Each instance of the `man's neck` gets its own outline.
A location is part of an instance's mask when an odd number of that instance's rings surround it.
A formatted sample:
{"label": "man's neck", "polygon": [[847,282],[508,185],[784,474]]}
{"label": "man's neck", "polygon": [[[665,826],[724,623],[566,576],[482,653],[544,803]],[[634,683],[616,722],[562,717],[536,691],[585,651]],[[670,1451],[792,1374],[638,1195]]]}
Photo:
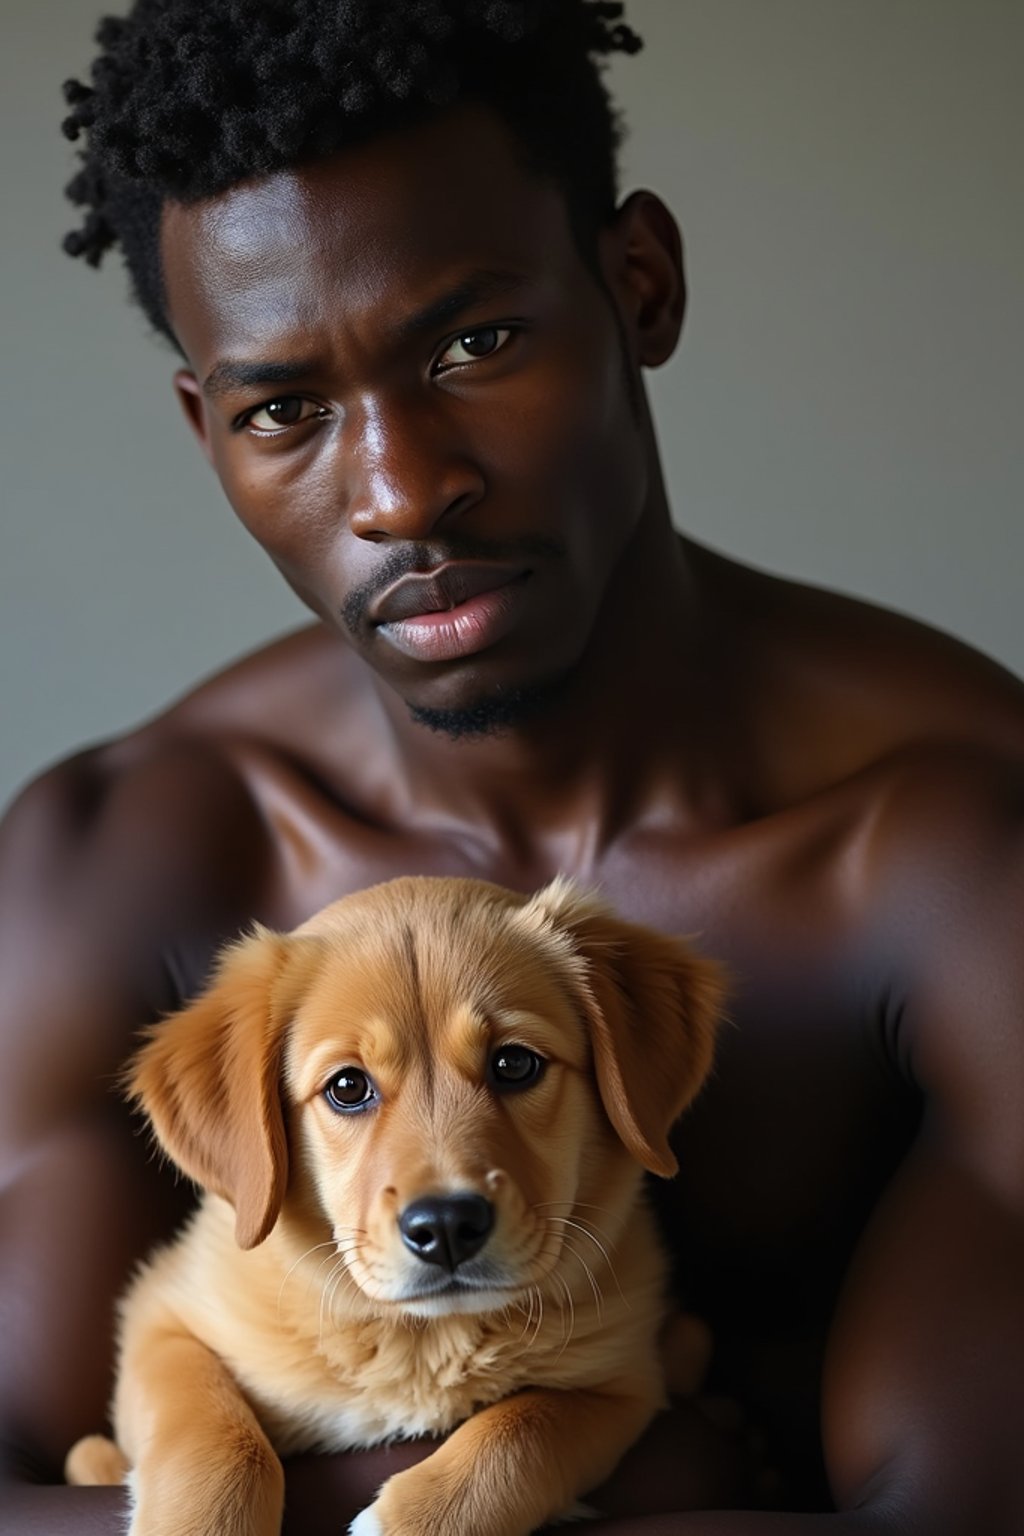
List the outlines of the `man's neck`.
{"label": "man's neck", "polygon": [[666,514],[642,523],[621,560],[599,612],[585,655],[523,724],[481,737],[454,740],[413,720],[398,696],[378,685],[380,701],[404,779],[415,786],[416,814],[425,822],[496,839],[507,847],[566,846],[557,863],[577,868],[591,865],[624,828],[671,823],[718,824],[731,813],[724,803],[718,734],[724,712],[713,664],[712,618],[705,611],[692,547],[673,530]]}

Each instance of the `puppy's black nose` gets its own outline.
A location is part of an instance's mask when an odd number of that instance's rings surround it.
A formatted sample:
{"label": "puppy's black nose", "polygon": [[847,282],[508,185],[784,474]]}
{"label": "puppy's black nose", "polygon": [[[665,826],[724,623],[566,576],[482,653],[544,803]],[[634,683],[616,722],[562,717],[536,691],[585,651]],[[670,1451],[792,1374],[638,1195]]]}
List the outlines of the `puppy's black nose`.
{"label": "puppy's black nose", "polygon": [[494,1223],[494,1209],[489,1201],[474,1192],[447,1196],[428,1196],[412,1202],[399,1216],[399,1226],[403,1241],[409,1250],[425,1262],[436,1264],[452,1272],[461,1263],[479,1251],[486,1242]]}

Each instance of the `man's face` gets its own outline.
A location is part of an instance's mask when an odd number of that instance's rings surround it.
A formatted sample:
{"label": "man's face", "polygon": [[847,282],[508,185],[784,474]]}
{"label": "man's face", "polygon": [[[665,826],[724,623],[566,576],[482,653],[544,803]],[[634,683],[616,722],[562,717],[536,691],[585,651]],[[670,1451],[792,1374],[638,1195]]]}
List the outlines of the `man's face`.
{"label": "man's face", "polygon": [[581,260],[559,189],[524,169],[507,130],[485,111],[464,109],[301,170],[283,172],[192,207],[170,206],[163,222],[163,255],[170,319],[195,374],[180,381],[183,397],[236,513],[305,602],[352,645],[415,710],[465,711],[509,690],[535,690],[566,674],[580,658],[648,493],[648,443],[629,370],[625,334],[610,297]]}

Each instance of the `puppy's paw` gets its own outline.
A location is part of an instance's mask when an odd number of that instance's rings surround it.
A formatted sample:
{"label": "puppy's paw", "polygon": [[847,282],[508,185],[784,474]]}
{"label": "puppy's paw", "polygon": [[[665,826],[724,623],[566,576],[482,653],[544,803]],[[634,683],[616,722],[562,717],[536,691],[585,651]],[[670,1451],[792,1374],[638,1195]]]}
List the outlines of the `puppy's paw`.
{"label": "puppy's paw", "polygon": [[117,1485],[125,1481],[129,1470],[129,1464],[115,1443],[106,1437],[98,1435],[90,1435],[79,1440],[68,1453],[64,1469],[65,1479],[68,1484],[90,1486],[102,1486]]}
{"label": "puppy's paw", "polygon": [[385,1536],[384,1529],[375,1511],[376,1506],[372,1504],[358,1514],[348,1528],[348,1536]]}

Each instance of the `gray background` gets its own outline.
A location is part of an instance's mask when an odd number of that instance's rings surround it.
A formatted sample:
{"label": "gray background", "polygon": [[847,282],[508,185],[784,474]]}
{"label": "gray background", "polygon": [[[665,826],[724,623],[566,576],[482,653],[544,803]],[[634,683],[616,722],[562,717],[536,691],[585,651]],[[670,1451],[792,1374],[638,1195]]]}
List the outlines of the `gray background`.
{"label": "gray background", "polygon": [[[631,127],[623,185],[652,185],[676,208],[687,239],[691,315],[680,356],[651,381],[678,523],[745,560],[884,601],[946,627],[1024,673],[1022,570],[1024,275],[1024,0],[630,0],[628,15],[649,42],[644,55],[615,64],[612,77]],[[174,361],[127,302],[119,261],[97,274],[59,253],[59,237],[70,222],[59,191],[72,169],[72,148],[58,135],[60,80],[87,67],[98,6],[93,0],[1,0],[3,198],[0,598],[0,800],[41,763],[153,712],[198,676],[304,617],[293,596],[238,528],[177,415],[169,384]]]}

